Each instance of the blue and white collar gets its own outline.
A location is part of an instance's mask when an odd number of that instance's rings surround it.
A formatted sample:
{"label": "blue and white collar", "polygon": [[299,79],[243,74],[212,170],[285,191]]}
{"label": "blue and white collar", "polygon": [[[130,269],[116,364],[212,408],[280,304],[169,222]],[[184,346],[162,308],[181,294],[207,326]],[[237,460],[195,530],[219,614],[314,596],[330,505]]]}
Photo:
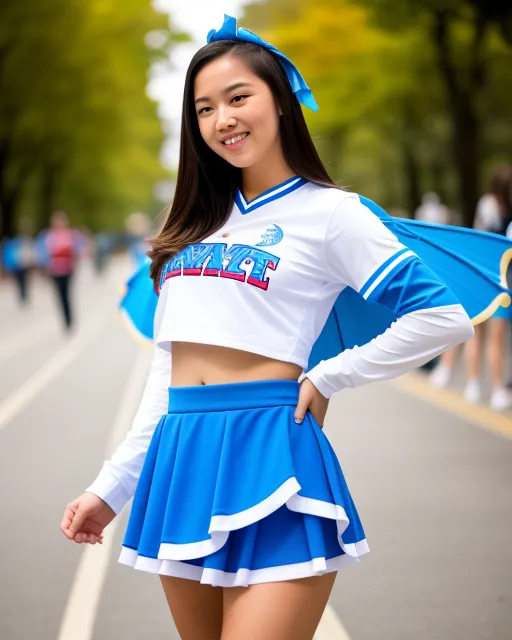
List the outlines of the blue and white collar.
{"label": "blue and white collar", "polygon": [[247,201],[239,189],[235,197],[235,201],[241,213],[244,215],[268,203],[278,199],[294,191],[307,183],[307,180],[301,177],[295,176],[264,192],[248,202]]}

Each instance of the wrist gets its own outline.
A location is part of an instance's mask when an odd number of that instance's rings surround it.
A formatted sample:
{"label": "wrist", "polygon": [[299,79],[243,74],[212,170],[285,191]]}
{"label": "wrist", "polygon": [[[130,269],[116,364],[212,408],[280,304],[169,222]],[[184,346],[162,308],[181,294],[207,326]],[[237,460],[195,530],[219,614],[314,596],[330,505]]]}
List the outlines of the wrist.
{"label": "wrist", "polygon": [[[322,374],[321,367],[322,361],[306,373],[303,373],[302,381],[307,378],[313,385],[316,389],[324,398],[329,399],[335,392],[340,390],[335,387],[331,384],[326,381]],[[299,380],[300,383],[300,377]]]}

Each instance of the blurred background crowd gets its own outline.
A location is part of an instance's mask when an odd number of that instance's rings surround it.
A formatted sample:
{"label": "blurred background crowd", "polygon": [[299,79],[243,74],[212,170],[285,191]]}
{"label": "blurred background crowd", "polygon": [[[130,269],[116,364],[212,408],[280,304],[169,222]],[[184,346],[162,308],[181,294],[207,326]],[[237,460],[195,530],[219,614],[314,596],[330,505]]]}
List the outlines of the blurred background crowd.
{"label": "blurred background crowd", "polygon": [[[0,7],[0,247],[2,268],[0,286],[11,286],[21,305],[29,304],[31,288],[42,278],[52,279],[65,329],[74,327],[69,291],[78,259],[89,259],[100,276],[114,255],[129,251],[135,267],[145,257],[146,238],[158,229],[158,211],[171,200],[177,160],[169,151],[180,136],[178,127],[167,119],[165,103],[180,104],[181,92],[165,79],[175,72],[180,50],[192,51],[202,44],[175,19],[179,5],[171,0],[113,3],[108,0],[3,0]],[[271,0],[249,3],[209,3],[208,12],[216,17],[210,28],[221,26],[223,11],[233,11],[242,24],[276,45],[296,63],[313,90],[321,111],[305,114],[320,154],[335,182],[379,202],[392,215],[413,217],[433,223],[462,225],[504,235],[512,229],[512,96],[510,89],[512,62],[512,4],[505,0]],[[469,403],[481,400],[480,368],[485,363],[492,381],[490,404],[498,410],[512,406],[509,378],[512,315],[501,309],[465,348],[465,398]],[[460,355],[452,351],[431,365],[431,383],[440,388],[450,383]],[[153,88],[159,82],[159,101]]]}

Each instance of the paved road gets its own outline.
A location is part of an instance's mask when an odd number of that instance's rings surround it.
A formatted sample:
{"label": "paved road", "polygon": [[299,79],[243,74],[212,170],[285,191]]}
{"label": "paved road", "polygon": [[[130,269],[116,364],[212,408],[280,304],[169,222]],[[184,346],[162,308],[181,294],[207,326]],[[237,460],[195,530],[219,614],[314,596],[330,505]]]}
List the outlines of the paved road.
{"label": "paved road", "polygon": [[[116,311],[116,294],[130,267],[121,259],[99,280],[85,264],[74,282],[79,324],[73,336],[63,336],[55,313],[53,293],[47,282],[38,281],[29,310],[19,310],[8,282],[0,283],[0,479],[3,490],[0,495],[0,640],[178,640],[156,578],[119,565],[116,561],[126,513],[113,533],[112,548],[83,548],[66,542],[58,527],[65,503],[83,490],[97,472],[106,451],[112,444],[112,429],[123,428],[140,391],[149,356],[121,327]],[[512,639],[512,441],[408,393],[392,382],[338,394],[330,405],[326,431],[339,456],[362,516],[372,551],[361,563],[341,571],[330,604],[348,634],[335,629],[321,638],[361,640],[508,640]],[[101,559],[105,559],[105,578],[101,592],[94,586],[101,583]],[[78,619],[70,634],[67,624]]]}

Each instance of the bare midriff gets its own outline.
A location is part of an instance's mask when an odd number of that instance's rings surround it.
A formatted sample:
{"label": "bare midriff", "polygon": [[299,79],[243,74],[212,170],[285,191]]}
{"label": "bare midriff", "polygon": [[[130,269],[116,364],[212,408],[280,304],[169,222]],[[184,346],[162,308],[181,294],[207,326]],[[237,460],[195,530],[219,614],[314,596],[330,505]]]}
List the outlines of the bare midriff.
{"label": "bare midriff", "polygon": [[262,380],[283,379],[297,380],[302,372],[302,368],[298,365],[277,360],[257,354],[230,348],[211,345],[185,342],[172,342],[172,360],[171,387],[219,384]]}

